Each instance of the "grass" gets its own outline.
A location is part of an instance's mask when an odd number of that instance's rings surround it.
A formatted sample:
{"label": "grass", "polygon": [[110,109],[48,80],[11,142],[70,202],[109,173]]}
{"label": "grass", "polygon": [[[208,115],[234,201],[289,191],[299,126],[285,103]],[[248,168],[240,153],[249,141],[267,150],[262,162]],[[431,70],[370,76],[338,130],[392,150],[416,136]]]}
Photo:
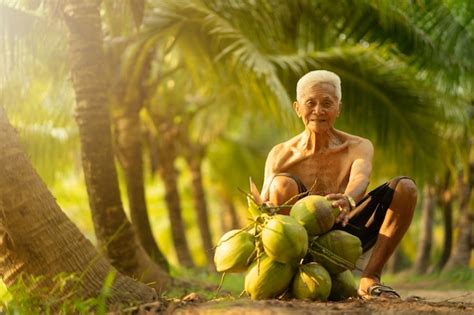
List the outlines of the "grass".
{"label": "grass", "polygon": [[[42,279],[41,277],[27,277],[20,279],[17,284],[7,290],[6,286],[0,281],[0,314],[48,314],[57,313],[61,314],[82,313],[106,314],[107,310],[106,300],[110,293],[110,289],[114,279],[114,274],[110,274],[105,280],[102,291],[98,297],[86,299],[68,297],[66,289],[70,284],[74,285],[79,283],[80,277],[69,275],[61,274],[55,277],[53,288],[46,290],[36,290],[34,294],[31,293],[30,288],[38,284]],[[218,289],[221,279],[221,275],[215,272],[210,272],[203,269],[181,269],[173,268],[171,272],[174,277],[182,280],[189,284],[170,289],[162,294],[162,297],[166,299],[181,299],[192,292],[197,293],[202,299],[209,300],[219,298],[230,298],[239,296],[243,289],[244,274],[230,274],[226,275],[221,287]]]}
{"label": "grass", "polygon": [[41,314],[106,314],[107,312],[107,306],[106,301],[110,294],[110,290],[115,278],[115,273],[110,273],[105,280],[100,294],[96,297],[87,299],[76,297],[71,293],[75,291],[76,286],[80,286],[81,277],[73,274],[58,274],[53,280],[53,286],[50,288],[45,288],[40,285],[44,277],[38,277],[24,276],[19,278],[15,285],[11,286],[7,291],[3,285],[0,306],[0,314]]}
{"label": "grass", "polygon": [[175,288],[164,293],[164,297],[180,298],[192,292],[198,293],[199,295],[207,300],[225,296],[232,296],[236,297],[240,295],[244,288],[244,278],[245,274],[236,274],[234,273],[226,274],[222,280],[223,275],[215,272],[211,272],[204,269],[183,269],[172,269],[171,273],[173,277],[192,283],[189,287]]}

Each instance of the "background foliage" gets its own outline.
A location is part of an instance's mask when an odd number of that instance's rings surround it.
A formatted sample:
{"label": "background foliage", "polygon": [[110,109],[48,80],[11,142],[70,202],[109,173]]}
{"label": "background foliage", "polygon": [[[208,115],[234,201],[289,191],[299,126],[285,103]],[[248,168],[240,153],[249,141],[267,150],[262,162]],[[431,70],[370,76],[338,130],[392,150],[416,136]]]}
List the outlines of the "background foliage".
{"label": "background foliage", "polygon": [[[454,178],[474,161],[472,146],[473,109],[474,9],[472,1],[450,0],[396,2],[363,0],[359,1],[288,1],[175,0],[147,1],[108,1],[102,5],[103,28],[112,113],[117,112],[113,99],[117,82],[124,84],[124,100],[140,100],[146,110],[141,111],[144,133],[153,132],[150,122],[154,114],[164,117],[193,143],[206,148],[203,163],[204,184],[214,245],[223,231],[224,197],[237,207],[240,224],[246,225],[245,199],[238,189],[247,190],[249,176],[261,186],[265,156],[272,146],[301,131],[303,127],[291,110],[297,78],[309,70],[322,68],[334,71],[341,76],[343,88],[343,114],[335,127],[370,139],[377,147],[371,187],[400,174],[414,176],[421,191],[425,184],[440,184],[447,172],[453,179],[448,185],[455,195],[459,193]],[[66,213],[93,242],[93,227],[80,165],[78,133],[73,120],[74,95],[70,83],[64,25],[59,22],[55,9],[62,1],[0,1],[0,104],[5,107],[33,163]],[[172,244],[162,181],[153,171],[152,147],[148,144],[144,149],[147,199],[152,230],[160,248],[174,266],[178,265]],[[195,264],[204,268],[207,264],[199,235],[190,187],[190,171],[181,145],[175,163],[179,176],[179,189],[187,234]],[[407,269],[415,258],[421,229],[419,214],[401,246]],[[434,262],[440,255],[443,235],[441,209],[439,205],[435,213],[434,242],[431,258]],[[471,196],[469,211],[473,212],[474,202]],[[474,268],[474,255],[471,255],[470,268]],[[120,188],[126,202],[125,187]]]}

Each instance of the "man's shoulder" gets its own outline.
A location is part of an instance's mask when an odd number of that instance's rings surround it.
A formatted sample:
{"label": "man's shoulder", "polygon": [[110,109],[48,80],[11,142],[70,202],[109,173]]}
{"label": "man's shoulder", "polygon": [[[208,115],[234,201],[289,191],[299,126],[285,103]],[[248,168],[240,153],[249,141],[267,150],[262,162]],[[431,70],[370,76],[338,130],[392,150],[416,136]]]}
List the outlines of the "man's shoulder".
{"label": "man's shoulder", "polygon": [[350,152],[353,152],[354,156],[372,156],[374,150],[372,142],[368,139],[355,135],[340,131],[339,131],[341,135],[347,143]]}
{"label": "man's shoulder", "polygon": [[283,152],[286,152],[292,148],[295,147],[298,142],[301,141],[301,134],[299,134],[285,141],[275,145],[271,150],[270,153],[272,155],[277,155]]}
{"label": "man's shoulder", "polygon": [[355,147],[364,146],[362,147],[372,146],[372,142],[370,140],[357,135],[350,134],[346,132],[340,131],[338,129],[339,134],[344,138],[344,140],[348,142],[349,146]]}
{"label": "man's shoulder", "polygon": [[272,170],[277,173],[287,166],[288,161],[293,160],[295,151],[294,149],[297,145],[300,140],[301,142],[301,134],[293,137],[289,139],[274,146],[269,153],[267,161],[272,164]]}

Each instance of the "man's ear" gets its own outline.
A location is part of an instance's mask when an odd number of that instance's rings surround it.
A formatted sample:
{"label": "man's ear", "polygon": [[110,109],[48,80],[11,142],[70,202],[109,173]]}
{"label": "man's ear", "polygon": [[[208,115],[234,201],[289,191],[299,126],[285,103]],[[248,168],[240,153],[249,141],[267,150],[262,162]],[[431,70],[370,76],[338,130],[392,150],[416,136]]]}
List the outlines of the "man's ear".
{"label": "man's ear", "polygon": [[339,102],[339,106],[337,116],[338,118],[340,114],[342,109],[342,104],[343,106],[342,102],[343,101]]}
{"label": "man's ear", "polygon": [[299,110],[299,103],[296,101],[294,101],[293,104],[293,108],[295,111],[298,117],[301,117]]}

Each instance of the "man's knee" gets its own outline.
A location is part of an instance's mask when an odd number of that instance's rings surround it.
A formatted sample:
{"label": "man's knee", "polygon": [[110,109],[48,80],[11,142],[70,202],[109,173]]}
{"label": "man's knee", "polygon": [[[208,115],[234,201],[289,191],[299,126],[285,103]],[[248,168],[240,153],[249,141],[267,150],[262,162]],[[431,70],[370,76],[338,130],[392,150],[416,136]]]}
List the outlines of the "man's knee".
{"label": "man's knee", "polygon": [[[405,177],[398,177],[390,181],[389,185],[394,191],[394,198],[398,199],[402,202],[408,204],[416,204],[417,198],[417,187],[415,183],[411,178]],[[410,207],[412,212],[414,207]]]}
{"label": "man's knee", "polygon": [[[270,201],[276,204],[282,204],[298,194],[298,186],[295,180],[289,177],[285,176],[280,176],[276,175],[273,179],[270,185]],[[295,199],[292,203],[296,202]]]}
{"label": "man's knee", "polygon": [[400,176],[395,178],[390,181],[389,186],[391,188],[396,191],[401,191],[413,197],[417,197],[417,187],[415,183],[411,178],[407,177]]}

